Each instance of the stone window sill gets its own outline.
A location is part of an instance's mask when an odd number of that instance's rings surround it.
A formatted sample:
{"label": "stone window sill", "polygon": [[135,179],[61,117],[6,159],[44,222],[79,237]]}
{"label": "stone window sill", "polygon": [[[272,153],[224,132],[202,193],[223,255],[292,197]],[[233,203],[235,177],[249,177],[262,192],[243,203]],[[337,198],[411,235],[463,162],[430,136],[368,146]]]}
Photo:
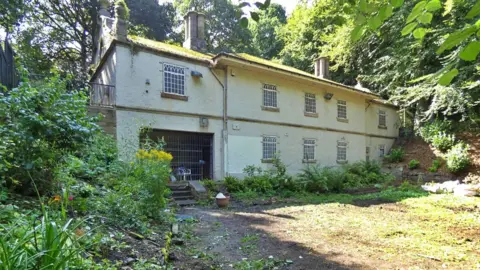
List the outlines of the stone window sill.
{"label": "stone window sill", "polygon": [[345,118],[341,118],[337,117],[337,120],[338,122],[349,123],[349,120]]}
{"label": "stone window sill", "polygon": [[266,111],[275,112],[280,112],[280,109],[277,107],[271,107],[265,106],[261,106],[262,110]]}
{"label": "stone window sill", "polygon": [[317,163],[317,160],[313,160],[303,159],[303,163],[306,164],[313,164]]}
{"label": "stone window sill", "polygon": [[319,117],[318,113],[306,112],[304,112],[304,116],[309,117],[317,118]]}
{"label": "stone window sill", "polygon": [[387,127],[388,126],[380,125],[379,125],[378,128],[381,129],[385,129],[386,131]]}
{"label": "stone window sill", "polygon": [[188,96],[186,96],[174,94],[162,92],[161,95],[162,98],[166,98],[179,100],[184,101],[188,101]]}
{"label": "stone window sill", "polygon": [[348,161],[346,160],[337,160],[337,164],[348,164]]}
{"label": "stone window sill", "polygon": [[273,159],[262,159],[261,162],[264,163],[273,163]]}

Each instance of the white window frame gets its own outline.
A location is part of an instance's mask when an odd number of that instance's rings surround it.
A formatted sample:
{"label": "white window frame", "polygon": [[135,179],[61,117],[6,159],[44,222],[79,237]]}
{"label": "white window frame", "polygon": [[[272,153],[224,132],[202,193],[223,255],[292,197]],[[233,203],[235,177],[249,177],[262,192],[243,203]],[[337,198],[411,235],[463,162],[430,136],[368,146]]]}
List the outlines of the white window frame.
{"label": "white window frame", "polygon": [[[263,106],[269,108],[278,108],[278,90],[276,85],[271,84],[263,83],[263,88],[262,86],[263,92],[262,90],[263,102]],[[269,93],[273,95],[273,97],[272,104],[267,104],[267,97],[266,99],[267,93]]]}
{"label": "white window frame", "polygon": [[305,112],[308,113],[313,113],[313,114],[317,113],[316,108],[316,95],[311,93],[305,93]]}
{"label": "white window frame", "polygon": [[[337,162],[339,162],[343,163],[347,162],[347,154],[348,142],[344,141],[337,141]],[[340,155],[340,150],[343,149],[342,151],[344,151],[344,157],[343,159]]]}
{"label": "white window frame", "polygon": [[[181,96],[186,96],[186,82],[187,68],[180,66],[172,64],[167,63],[163,63],[163,92],[166,93]],[[167,74],[171,74],[173,76],[172,81],[173,82],[168,82],[172,85],[169,87],[167,87]],[[175,69],[179,69],[183,70],[183,74],[179,72],[177,72],[166,70],[170,67]],[[178,80],[178,82],[174,82],[173,80],[176,76],[180,76],[183,77],[183,80]],[[180,84],[179,89],[174,88],[176,87],[175,83]],[[183,86],[183,89],[180,88]]]}
{"label": "white window frame", "polygon": [[[316,139],[306,138],[304,138],[303,141],[303,161],[306,162],[312,162],[316,160]],[[310,158],[309,158],[308,154],[312,154],[314,155]],[[309,152],[306,150],[311,150]],[[314,150],[312,151],[311,151],[312,149]]]}
{"label": "white window frame", "polygon": [[384,144],[380,144],[379,147],[379,157],[381,158],[385,157],[385,146]]}
{"label": "white window frame", "polygon": [[[384,110],[379,110],[379,127],[386,127],[387,123],[386,111]],[[383,123],[381,122],[383,121]],[[383,117],[383,120],[382,119]]]}
{"label": "white window frame", "polygon": [[[277,152],[277,148],[278,140],[277,136],[272,136],[265,135],[262,139],[262,160],[272,160]],[[268,147],[273,147],[270,149],[268,149]]]}
{"label": "white window frame", "polygon": [[[337,100],[337,118],[340,119],[344,119],[344,120],[348,119],[347,108],[347,102],[343,100]],[[344,109],[344,116],[339,114],[341,112],[340,108]]]}

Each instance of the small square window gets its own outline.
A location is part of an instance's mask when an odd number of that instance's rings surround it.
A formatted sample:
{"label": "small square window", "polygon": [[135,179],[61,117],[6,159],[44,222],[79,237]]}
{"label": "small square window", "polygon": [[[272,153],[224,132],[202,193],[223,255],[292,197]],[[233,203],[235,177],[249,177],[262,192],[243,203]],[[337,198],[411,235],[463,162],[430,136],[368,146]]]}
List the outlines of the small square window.
{"label": "small square window", "polygon": [[338,100],[337,103],[337,117],[341,119],[347,119],[347,106],[346,101]]}
{"label": "small square window", "polygon": [[304,155],[303,159],[306,161],[311,161],[315,160],[315,149],[316,141],[313,139],[304,139],[303,149]]}
{"label": "small square window", "polygon": [[386,112],[381,110],[379,112],[379,126],[382,127],[386,127]]}
{"label": "small square window", "polygon": [[277,108],[277,88],[275,85],[265,84],[263,86],[263,105],[266,107]]}
{"label": "small square window", "polygon": [[385,155],[385,145],[379,145],[379,157],[384,157]]}
{"label": "small square window", "polygon": [[315,94],[305,93],[305,112],[310,113],[316,113],[316,98]]}
{"label": "small square window", "polygon": [[347,142],[337,142],[337,161],[342,162],[343,162],[347,161]]}
{"label": "small square window", "polygon": [[274,158],[277,151],[277,137],[273,136],[264,136],[263,139],[263,150],[262,148],[263,155],[263,159],[266,160],[272,159]]}

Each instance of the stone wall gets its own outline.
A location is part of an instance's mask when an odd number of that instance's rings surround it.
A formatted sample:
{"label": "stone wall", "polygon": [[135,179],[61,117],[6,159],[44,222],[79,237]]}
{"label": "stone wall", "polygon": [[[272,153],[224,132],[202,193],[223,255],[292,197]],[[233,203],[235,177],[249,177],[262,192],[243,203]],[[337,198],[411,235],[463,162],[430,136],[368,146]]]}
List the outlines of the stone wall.
{"label": "stone wall", "polygon": [[439,183],[457,179],[454,175],[442,173],[433,173],[414,170],[410,170],[407,168],[401,166],[397,167],[391,166],[383,169],[385,173],[386,172],[390,173],[395,176],[397,181],[403,181],[408,180],[413,182],[417,181],[426,182],[435,182]]}
{"label": "stone wall", "polygon": [[116,129],[117,125],[116,120],[116,110],[112,108],[97,107],[91,106],[89,108],[89,115],[93,116],[97,116],[100,114],[102,115],[102,119],[98,122],[99,126],[102,127],[105,132],[106,133],[111,135],[116,138]]}

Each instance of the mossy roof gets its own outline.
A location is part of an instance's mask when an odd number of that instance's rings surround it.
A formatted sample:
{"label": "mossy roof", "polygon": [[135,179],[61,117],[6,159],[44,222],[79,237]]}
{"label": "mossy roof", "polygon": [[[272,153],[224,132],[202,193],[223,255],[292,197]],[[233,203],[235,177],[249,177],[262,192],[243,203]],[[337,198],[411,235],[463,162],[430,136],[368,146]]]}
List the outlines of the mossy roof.
{"label": "mossy roof", "polygon": [[184,57],[202,61],[211,60],[213,56],[211,55],[205,54],[179,46],[162,42],[152,40],[136,36],[132,36],[128,36],[129,41],[135,45],[137,45],[159,51]]}

